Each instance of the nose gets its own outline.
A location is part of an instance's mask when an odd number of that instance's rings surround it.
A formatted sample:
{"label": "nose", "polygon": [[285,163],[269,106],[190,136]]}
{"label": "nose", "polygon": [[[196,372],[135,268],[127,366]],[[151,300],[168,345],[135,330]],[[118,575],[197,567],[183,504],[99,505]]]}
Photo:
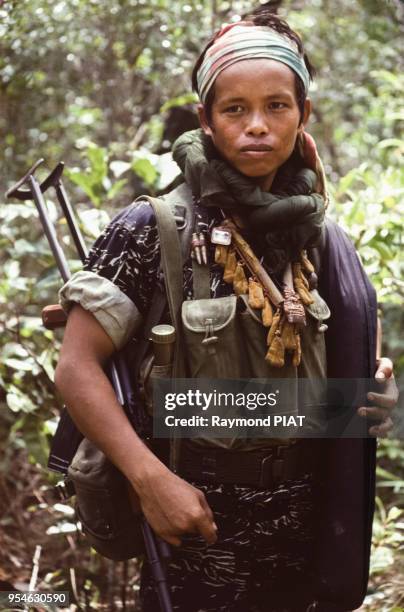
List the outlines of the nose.
{"label": "nose", "polygon": [[269,130],[268,121],[266,116],[261,112],[257,111],[249,114],[247,123],[246,128],[246,134],[253,136],[260,136],[268,134]]}

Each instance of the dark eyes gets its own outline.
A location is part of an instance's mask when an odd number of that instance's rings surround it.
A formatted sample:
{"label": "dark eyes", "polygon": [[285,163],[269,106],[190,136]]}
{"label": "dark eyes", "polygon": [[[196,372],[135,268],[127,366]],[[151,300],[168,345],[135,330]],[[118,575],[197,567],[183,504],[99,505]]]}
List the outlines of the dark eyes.
{"label": "dark eyes", "polygon": [[[233,105],[226,108],[224,110],[225,113],[234,114],[238,114],[242,113],[245,109],[245,107],[241,105],[237,104],[238,105]],[[268,108],[271,110],[281,110],[287,107],[287,103],[274,101],[268,104]]]}
{"label": "dark eyes", "polygon": [[225,112],[229,113],[233,113],[242,112],[243,108],[241,105],[232,105],[234,106],[227,107],[225,110]]}
{"label": "dark eyes", "polygon": [[273,102],[269,105],[271,109],[275,110],[282,109],[288,106],[286,105],[288,104],[281,102]]}

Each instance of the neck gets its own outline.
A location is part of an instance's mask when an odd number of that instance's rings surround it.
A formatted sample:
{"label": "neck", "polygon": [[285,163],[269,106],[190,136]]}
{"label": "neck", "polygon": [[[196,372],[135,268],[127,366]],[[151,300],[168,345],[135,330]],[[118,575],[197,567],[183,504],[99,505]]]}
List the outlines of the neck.
{"label": "neck", "polygon": [[251,179],[256,185],[260,187],[261,190],[265,192],[269,192],[273,182],[276,174],[276,170],[269,175],[261,177],[256,177]]}

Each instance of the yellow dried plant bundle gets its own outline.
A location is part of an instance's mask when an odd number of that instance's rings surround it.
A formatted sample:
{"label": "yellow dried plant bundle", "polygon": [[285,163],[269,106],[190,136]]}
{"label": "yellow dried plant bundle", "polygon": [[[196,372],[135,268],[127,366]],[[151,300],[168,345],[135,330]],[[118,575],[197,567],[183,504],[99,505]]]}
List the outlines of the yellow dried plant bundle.
{"label": "yellow dried plant bundle", "polygon": [[276,332],[277,332],[280,326],[281,316],[281,310],[279,309],[278,308],[273,318],[272,324],[269,330],[267,337],[267,345],[270,346],[272,342]]}
{"label": "yellow dried plant bundle", "polygon": [[314,301],[309,292],[306,288],[302,280],[298,278],[294,278],[294,283],[295,289],[299,295],[304,305],[309,305],[313,303]]}
{"label": "yellow dried plant bundle", "polygon": [[269,348],[265,358],[271,366],[280,368],[284,366],[285,360],[285,348],[279,330],[275,335],[275,336]]}
{"label": "yellow dried plant bundle", "polygon": [[307,290],[309,290],[309,283],[305,275],[302,270],[301,264],[299,263],[294,263],[293,266],[293,275],[295,280],[298,279],[302,281]]}
{"label": "yellow dried plant bundle", "polygon": [[243,265],[238,261],[234,275],[233,286],[236,295],[246,294],[248,291],[248,282],[244,270]]}
{"label": "yellow dried plant bundle", "polygon": [[216,245],[215,252],[215,263],[225,266],[228,254],[229,249],[228,245]]}
{"label": "yellow dried plant bundle", "polygon": [[300,279],[302,280],[303,284],[307,291],[311,290],[310,289],[309,284],[309,282],[306,276],[302,271],[301,274]]}
{"label": "yellow dried plant bundle", "polygon": [[303,251],[301,253],[301,260],[303,267],[306,272],[310,274],[316,271],[313,265],[310,261],[307,256],[307,252]]}
{"label": "yellow dried plant bundle", "polygon": [[295,326],[289,322],[285,320],[282,330],[281,334],[285,350],[289,350],[294,351],[297,347],[296,335]]}
{"label": "yellow dried plant bundle", "polygon": [[296,348],[294,352],[292,362],[295,367],[299,366],[301,359],[301,343],[300,334],[296,334]]}
{"label": "yellow dried plant bundle", "polygon": [[236,253],[234,249],[230,249],[228,253],[223,276],[223,280],[228,283],[233,283],[235,276],[237,265]]}
{"label": "yellow dried plant bundle", "polygon": [[264,306],[262,312],[262,322],[264,326],[265,327],[269,327],[272,325],[273,319],[273,311],[272,306],[268,297],[264,297]]}
{"label": "yellow dried plant bundle", "polygon": [[277,307],[283,302],[283,296],[262,265],[248,244],[237,230],[234,224],[227,219],[224,223],[230,230],[232,234],[232,244],[234,244],[240,256],[247,266],[253,276],[257,278],[265,290],[272,303]]}
{"label": "yellow dried plant bundle", "polygon": [[249,278],[248,295],[248,303],[251,308],[256,309],[263,309],[265,302],[263,289],[260,283],[255,280],[251,277]]}

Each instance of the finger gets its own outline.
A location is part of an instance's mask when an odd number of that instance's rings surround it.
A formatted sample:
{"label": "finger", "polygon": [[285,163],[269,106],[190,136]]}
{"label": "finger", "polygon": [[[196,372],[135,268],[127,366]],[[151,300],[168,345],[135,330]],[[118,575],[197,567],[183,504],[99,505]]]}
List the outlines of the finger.
{"label": "finger", "polygon": [[204,512],[199,520],[197,524],[197,529],[200,534],[205,540],[208,544],[212,544],[216,542],[217,538],[217,527],[215,523],[209,518],[206,512]]}
{"label": "finger", "polygon": [[382,382],[387,379],[391,377],[393,373],[393,365],[392,361],[388,358],[383,357],[377,360],[377,369],[375,375],[376,380]]}
{"label": "finger", "polygon": [[393,426],[393,422],[391,418],[387,416],[387,419],[377,426],[372,426],[369,430],[369,434],[373,436],[383,438],[387,436],[388,432],[392,430]]}
{"label": "finger", "polygon": [[182,543],[180,538],[176,536],[165,534],[160,534],[160,538],[164,540],[166,542],[176,547],[177,547],[181,546],[181,542]]}
{"label": "finger", "polygon": [[372,391],[367,394],[367,399],[373,403],[381,407],[391,410],[395,407],[398,397],[398,393],[395,388],[390,388],[384,393],[376,393]]}
{"label": "finger", "polygon": [[360,417],[367,417],[371,419],[378,419],[383,420],[389,417],[390,412],[389,410],[377,407],[362,407],[357,410]]}
{"label": "finger", "polygon": [[204,494],[202,492],[202,494],[200,498],[200,502],[202,507],[206,513],[209,519],[214,525],[214,526],[217,531],[217,526],[214,520],[214,515],[208,503]]}

